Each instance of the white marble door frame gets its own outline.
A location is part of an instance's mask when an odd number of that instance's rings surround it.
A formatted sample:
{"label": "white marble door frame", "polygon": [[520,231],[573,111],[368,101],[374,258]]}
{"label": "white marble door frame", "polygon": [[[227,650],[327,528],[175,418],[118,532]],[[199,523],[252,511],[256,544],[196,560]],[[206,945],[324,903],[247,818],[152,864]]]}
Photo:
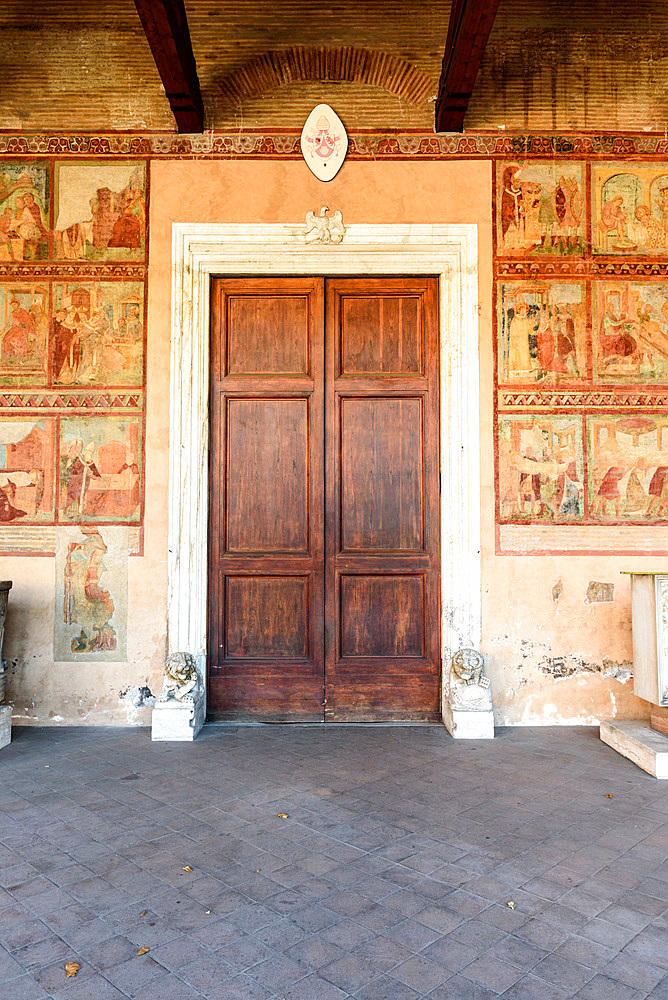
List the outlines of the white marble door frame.
{"label": "white marble door frame", "polygon": [[248,225],[174,224],[171,347],[168,650],[194,653],[203,676],[206,669],[207,627],[207,572],[209,401],[209,312],[211,276],[242,275],[437,275],[440,287],[441,600],[442,660],[446,664],[451,653],[462,646],[481,648],[480,475],[477,230],[476,225],[349,225],[342,244],[305,244],[302,225]]}

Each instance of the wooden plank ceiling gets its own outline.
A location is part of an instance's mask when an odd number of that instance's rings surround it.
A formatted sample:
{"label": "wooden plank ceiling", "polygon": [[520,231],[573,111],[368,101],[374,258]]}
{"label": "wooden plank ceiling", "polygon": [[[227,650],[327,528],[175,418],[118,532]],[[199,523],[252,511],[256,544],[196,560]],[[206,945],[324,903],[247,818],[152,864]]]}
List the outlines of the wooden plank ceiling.
{"label": "wooden plank ceiling", "polygon": [[[133,0],[33,0],[28,4],[0,0],[0,129],[12,131],[178,130],[203,128],[236,131],[252,128],[300,128],[314,104],[324,101],[335,107],[348,129],[434,131],[437,96],[440,129],[566,130],[570,129],[663,130],[668,116],[668,59],[661,41],[668,29],[668,5],[658,0],[635,0],[631,6],[601,0],[453,0],[457,16],[449,30],[451,0],[339,0],[331,7],[301,0],[286,0],[274,5],[255,0],[137,0],[152,23],[159,70]],[[175,29],[173,11],[184,2],[198,77]],[[198,104],[197,76],[203,107]]]}

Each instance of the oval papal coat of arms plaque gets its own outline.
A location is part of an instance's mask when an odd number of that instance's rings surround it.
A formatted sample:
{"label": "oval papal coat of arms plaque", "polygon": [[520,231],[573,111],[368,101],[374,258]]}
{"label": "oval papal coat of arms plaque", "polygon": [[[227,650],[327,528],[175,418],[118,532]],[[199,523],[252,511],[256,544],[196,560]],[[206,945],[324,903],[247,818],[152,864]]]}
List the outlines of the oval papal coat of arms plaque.
{"label": "oval papal coat of arms plaque", "polygon": [[342,122],[332,108],[325,104],[320,104],[313,109],[304,126],[301,137],[301,149],[306,163],[317,178],[323,181],[329,181],[334,177],[344,162],[348,145],[347,135]]}

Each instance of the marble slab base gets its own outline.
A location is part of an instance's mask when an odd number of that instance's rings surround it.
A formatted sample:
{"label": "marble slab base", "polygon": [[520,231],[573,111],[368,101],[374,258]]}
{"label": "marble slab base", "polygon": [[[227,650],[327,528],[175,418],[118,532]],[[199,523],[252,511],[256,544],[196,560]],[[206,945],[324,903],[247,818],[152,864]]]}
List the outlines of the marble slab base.
{"label": "marble slab base", "polygon": [[8,705],[0,705],[0,749],[11,743],[11,731],[12,707]]}
{"label": "marble slab base", "polygon": [[640,721],[616,721],[614,722],[602,722],[600,726],[600,737],[602,741],[656,778],[668,779],[668,736],[654,730],[648,723]]}
{"label": "marble slab base", "polygon": [[203,692],[190,702],[180,702],[175,699],[170,699],[166,701],[157,701],[152,711],[152,723],[151,740],[156,741],[193,741],[203,726],[205,718],[205,698]]}
{"label": "marble slab base", "polygon": [[470,739],[477,740],[494,738],[494,726],[493,711],[460,711],[450,709],[446,703],[443,707],[443,722],[454,739]]}

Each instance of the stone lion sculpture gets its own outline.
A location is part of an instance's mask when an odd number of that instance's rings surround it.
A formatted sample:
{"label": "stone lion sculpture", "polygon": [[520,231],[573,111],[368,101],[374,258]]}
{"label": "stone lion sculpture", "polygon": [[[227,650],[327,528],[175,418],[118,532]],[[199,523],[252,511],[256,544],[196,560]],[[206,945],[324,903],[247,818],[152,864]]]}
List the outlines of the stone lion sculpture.
{"label": "stone lion sculpture", "polygon": [[194,656],[186,652],[174,652],[168,656],[165,662],[165,676],[159,701],[166,701],[172,699],[179,701],[193,701],[192,692],[200,685]]}
{"label": "stone lion sculpture", "polygon": [[452,658],[449,672],[447,693],[450,705],[453,710],[464,711],[491,711],[491,701],[490,682],[484,673],[484,658],[479,652],[473,649],[461,649],[454,654]]}

